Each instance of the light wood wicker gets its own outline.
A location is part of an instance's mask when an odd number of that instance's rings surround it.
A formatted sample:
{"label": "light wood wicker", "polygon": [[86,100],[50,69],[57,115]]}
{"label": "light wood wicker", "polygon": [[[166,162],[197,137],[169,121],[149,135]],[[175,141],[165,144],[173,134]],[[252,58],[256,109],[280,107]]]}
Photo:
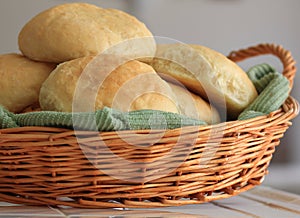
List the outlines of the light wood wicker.
{"label": "light wood wicker", "polygon": [[[275,148],[279,143],[285,132],[291,124],[291,120],[299,113],[298,102],[290,96],[281,109],[267,115],[243,121],[234,121],[208,126],[187,127],[171,130],[107,132],[76,132],[67,129],[39,127],[25,127],[0,130],[0,200],[10,202],[37,205],[62,205],[74,207],[90,208],[159,207],[201,203],[230,197],[250,189],[260,184],[265,176]],[[289,79],[291,88],[296,71],[295,63],[289,51],[285,50],[281,46],[272,44],[262,44],[231,53],[228,57],[236,62],[259,55],[270,54],[274,55],[280,59],[283,65],[283,74]],[[124,163],[117,161],[116,157],[124,158]],[[155,143],[151,143],[156,136],[161,136]],[[118,175],[125,179],[118,179]],[[85,149],[80,148],[84,145]],[[133,140],[135,145],[131,144]]]}

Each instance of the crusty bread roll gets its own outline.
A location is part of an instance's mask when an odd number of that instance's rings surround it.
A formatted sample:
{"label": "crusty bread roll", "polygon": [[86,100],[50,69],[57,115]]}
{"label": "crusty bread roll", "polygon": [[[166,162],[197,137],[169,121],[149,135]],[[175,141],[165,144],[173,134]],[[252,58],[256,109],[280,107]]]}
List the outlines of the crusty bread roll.
{"label": "crusty bread roll", "polygon": [[[34,60],[41,61],[60,63],[70,60],[90,55],[95,55],[102,52],[113,45],[130,39],[143,37],[152,38],[152,34],[144,24],[134,17],[122,11],[114,9],[104,9],[91,4],[83,3],[66,3],[48,9],[40,13],[31,19],[20,31],[18,41],[21,52],[26,56]],[[151,47],[153,41],[145,39],[146,43],[142,42],[143,46],[146,44]]]}
{"label": "crusty bread roll", "polygon": [[55,68],[54,64],[33,61],[19,54],[10,53],[12,54],[4,54],[0,55],[0,85],[1,89],[0,94],[0,104],[12,112],[20,112],[27,107],[38,103],[39,92],[42,84],[46,79],[49,75],[51,71]]}
{"label": "crusty bread roll", "polygon": [[204,121],[208,124],[215,124],[220,122],[220,117],[219,113],[216,109],[215,107],[214,107],[204,100],[199,96],[189,91],[182,86],[178,84],[175,84],[169,83],[176,97],[176,101],[178,105],[179,113],[195,119],[203,120]]}
{"label": "crusty bread roll", "polygon": [[112,66],[113,58],[108,57],[107,60],[100,63],[104,65],[98,67],[96,58],[90,56],[72,60],[61,64],[54,70],[42,86],[40,94],[40,105],[43,110],[48,110],[70,112],[76,112],[91,111],[101,109],[106,106],[123,111],[128,111],[144,109],[151,109],[178,113],[176,102],[174,101],[173,93],[169,85],[157,75],[151,66],[135,60],[126,62],[113,70],[107,73],[101,69]]}
{"label": "crusty bread roll", "polygon": [[256,89],[247,75],[239,66],[220,53],[209,48],[199,45],[171,44],[166,44],[162,45],[158,45],[157,50],[156,57],[151,60],[147,59],[147,61],[156,71],[164,76],[171,77],[185,85],[186,87],[213,103],[217,106],[222,108],[226,108],[228,114],[227,116],[231,119],[235,119],[241,111],[249,105],[257,96]]}

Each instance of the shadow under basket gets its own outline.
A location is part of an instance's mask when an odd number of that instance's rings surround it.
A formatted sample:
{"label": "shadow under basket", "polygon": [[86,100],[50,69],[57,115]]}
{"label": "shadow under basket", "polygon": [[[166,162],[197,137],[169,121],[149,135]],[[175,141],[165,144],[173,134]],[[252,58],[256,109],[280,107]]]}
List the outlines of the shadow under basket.
{"label": "shadow under basket", "polygon": [[[207,126],[192,126],[169,130],[150,130],[103,132],[77,131],[67,129],[47,127],[25,127],[5,129],[0,129],[0,201],[33,205],[67,206],[85,208],[140,208],[185,205],[202,203],[230,197],[250,189],[260,184],[265,176],[275,148],[279,143],[285,132],[292,125],[291,120],[297,116],[299,110],[297,101],[290,96],[279,110],[273,112],[268,115],[241,121],[233,121]],[[233,52],[227,57],[236,62],[259,55],[272,54],[279,58],[283,65],[283,75],[287,77],[292,88],[296,71],[295,62],[289,52],[278,45],[270,44],[260,44],[249,48]]]}

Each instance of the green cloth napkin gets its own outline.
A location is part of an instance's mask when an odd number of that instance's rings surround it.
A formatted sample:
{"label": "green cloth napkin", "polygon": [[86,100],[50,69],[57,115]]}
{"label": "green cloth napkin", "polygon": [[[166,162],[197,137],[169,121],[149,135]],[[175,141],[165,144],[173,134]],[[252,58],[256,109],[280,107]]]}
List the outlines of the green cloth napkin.
{"label": "green cloth napkin", "polygon": [[5,109],[0,105],[0,127],[1,129],[10,128],[18,127],[18,126],[14,119],[14,114]]}
{"label": "green cloth napkin", "polygon": [[[204,121],[193,119],[183,115],[167,112],[152,110],[143,110],[128,112],[122,112],[111,108],[105,107],[104,109],[93,112],[84,112],[72,113],[45,111],[35,112],[31,112],[24,114],[15,114],[8,111],[0,105],[0,129],[28,126],[40,126],[57,127],[81,130],[104,131],[129,130],[148,129],[170,129],[179,128],[185,126],[207,125]],[[238,120],[244,120],[267,114],[279,108],[287,98],[289,94],[289,81],[268,64],[263,64],[252,67],[247,73],[249,77],[257,89],[259,96],[239,115]]]}
{"label": "green cloth napkin", "polygon": [[281,74],[277,72],[274,68],[267,64],[260,64],[249,69],[247,73],[249,77],[255,86],[257,91],[259,94],[257,98],[239,115],[238,120],[244,120],[267,114],[280,108],[288,97],[290,89],[289,86],[289,82],[287,78]]}
{"label": "green cloth napkin", "polygon": [[142,110],[127,112],[122,112],[111,108],[105,107],[104,109],[93,112],[86,112],[72,113],[48,111],[32,112],[21,114],[14,114],[6,110],[2,107],[0,107],[0,128],[9,128],[27,126],[45,126],[67,128],[79,130],[111,131],[116,130],[126,130],[149,129],[172,129],[186,126],[207,125],[204,121],[193,119],[183,115],[167,112],[152,110]]}

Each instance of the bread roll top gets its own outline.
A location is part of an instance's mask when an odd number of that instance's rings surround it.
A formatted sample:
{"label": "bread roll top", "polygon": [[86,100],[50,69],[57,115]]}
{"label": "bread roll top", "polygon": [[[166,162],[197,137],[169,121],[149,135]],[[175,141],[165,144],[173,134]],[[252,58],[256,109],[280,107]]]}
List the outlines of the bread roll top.
{"label": "bread roll top", "polygon": [[[104,51],[114,45],[127,40],[135,38],[148,37],[152,37],[151,33],[143,23],[134,17],[122,11],[114,9],[104,9],[91,4],[83,3],[68,3],[58,5],[41,12],[26,23],[19,33],[18,42],[21,52],[26,56],[34,60],[41,61],[60,63],[81,57],[98,54]],[[155,41],[154,40],[146,43],[150,52]]]}
{"label": "bread roll top", "polygon": [[19,54],[12,53],[10,54],[4,54],[0,55],[0,85],[1,89],[0,94],[0,104],[12,112],[20,112],[27,107],[38,103],[39,94],[40,88],[43,82],[44,82],[56,65],[47,63],[33,61]]}
{"label": "bread roll top", "polygon": [[226,108],[228,115],[231,119],[235,119],[241,111],[247,107],[257,96],[256,90],[253,84],[244,71],[236,64],[220,53],[204,46],[198,45],[172,44],[166,44],[164,45],[158,45],[156,56],[150,62],[148,58],[147,61],[157,72],[162,74],[163,77],[170,78],[177,80],[186,86],[186,87],[219,107]]}
{"label": "bread roll top", "polygon": [[109,57],[105,61],[97,62],[97,58],[93,59],[93,55],[88,57],[80,58],[60,64],[51,74],[42,86],[40,94],[40,103],[43,110],[49,110],[70,112],[75,110],[76,112],[85,111],[92,111],[100,109],[104,107],[111,107],[123,111],[128,111],[146,109],[158,110],[178,113],[177,107],[172,90],[168,84],[158,76],[151,66],[135,60],[129,61],[116,67],[111,67],[111,60],[114,59]]}

